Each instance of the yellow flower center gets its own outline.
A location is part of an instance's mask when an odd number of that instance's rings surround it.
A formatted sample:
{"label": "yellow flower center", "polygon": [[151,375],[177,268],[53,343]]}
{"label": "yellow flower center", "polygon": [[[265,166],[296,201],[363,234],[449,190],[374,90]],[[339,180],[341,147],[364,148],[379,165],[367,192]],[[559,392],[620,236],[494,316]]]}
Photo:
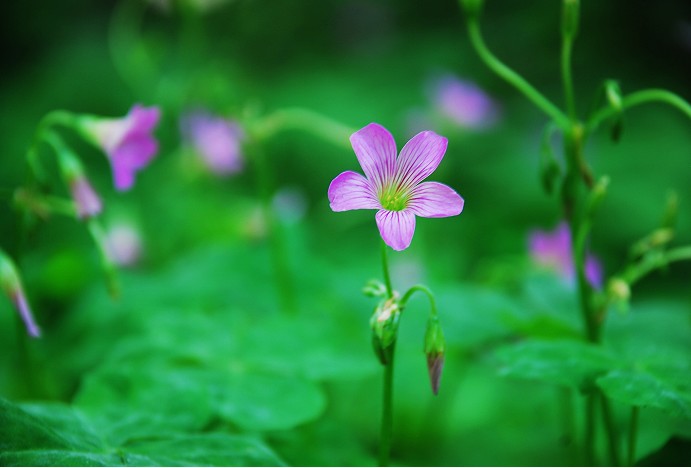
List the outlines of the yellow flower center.
{"label": "yellow flower center", "polygon": [[410,196],[407,190],[402,190],[399,186],[395,186],[392,184],[383,188],[379,194],[380,202],[383,208],[389,211],[402,211],[407,207]]}

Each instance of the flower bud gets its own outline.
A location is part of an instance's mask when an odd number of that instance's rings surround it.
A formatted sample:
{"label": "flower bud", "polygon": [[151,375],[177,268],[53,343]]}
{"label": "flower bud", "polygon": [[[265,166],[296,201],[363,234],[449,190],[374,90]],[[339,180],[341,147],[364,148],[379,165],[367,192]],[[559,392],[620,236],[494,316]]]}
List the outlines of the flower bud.
{"label": "flower bud", "polygon": [[569,40],[573,40],[577,35],[579,24],[579,8],[580,10],[579,0],[563,0],[562,19],[562,30],[563,36]]}
{"label": "flower bud", "polygon": [[56,152],[59,165],[63,179],[71,192],[72,198],[75,204],[77,215],[80,219],[84,219],[98,215],[102,210],[102,203],[100,198],[95,191],[86,176],[79,158],[70,150],[56,134],[50,134],[48,137]]}
{"label": "flower bud", "polygon": [[596,183],[592,189],[588,203],[588,213],[591,217],[605,198],[610,180],[609,176],[602,176]]}
{"label": "flower bud", "polygon": [[540,177],[543,187],[543,188],[548,195],[553,193],[557,181],[561,174],[561,168],[557,162],[550,140],[553,128],[549,127],[545,131],[541,145],[539,165]]}
{"label": "flower bud", "polygon": [[624,312],[628,309],[628,304],[631,294],[629,283],[620,278],[614,277],[608,282],[607,289],[607,294],[610,301],[618,305],[620,311]]}
{"label": "flower bud", "polygon": [[424,350],[426,355],[428,371],[433,394],[437,395],[439,390],[441,374],[443,369],[445,350],[445,341],[441,327],[437,316],[431,316],[428,321],[425,336]]}
{"label": "flower bud", "polygon": [[12,301],[26,327],[28,334],[33,337],[40,337],[40,330],[35,321],[22,286],[20,277],[14,264],[9,257],[0,249],[0,286]]}
{"label": "flower bud", "polygon": [[620,139],[623,128],[623,112],[621,92],[620,88],[617,82],[609,79],[605,84],[605,93],[608,102],[613,109],[617,111],[617,115],[611,129],[611,137],[613,141],[618,142]]}
{"label": "flower bud", "polygon": [[369,280],[363,288],[363,294],[369,297],[381,297],[387,294],[386,286],[383,283],[377,280]]}
{"label": "flower bud", "polygon": [[382,301],[377,307],[370,321],[370,326],[373,332],[373,344],[375,352],[383,365],[387,365],[389,361],[388,357],[396,340],[401,309],[398,294],[395,293],[393,297]]}

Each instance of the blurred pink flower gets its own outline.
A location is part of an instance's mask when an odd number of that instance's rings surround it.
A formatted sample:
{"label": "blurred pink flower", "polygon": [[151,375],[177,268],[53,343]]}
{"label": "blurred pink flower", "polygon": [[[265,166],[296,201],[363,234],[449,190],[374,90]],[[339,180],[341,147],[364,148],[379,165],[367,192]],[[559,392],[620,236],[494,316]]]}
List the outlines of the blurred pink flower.
{"label": "blurred pink flower", "polygon": [[498,111],[497,106],[487,94],[475,84],[469,81],[462,80],[451,74],[447,74],[432,80],[431,87],[432,100],[435,106],[441,113],[461,127],[477,129],[488,127],[496,121]]}
{"label": "blurred pink flower", "polygon": [[155,155],[158,149],[158,144],[152,133],[160,118],[160,111],[158,107],[146,108],[137,104],[132,107],[127,116],[115,119],[89,116],[80,118],[79,123],[82,131],[93,143],[102,148],[108,157],[112,166],[115,188],[120,191],[128,190],[133,186],[136,172],[147,166]]}
{"label": "blurred pink flower", "polygon": [[117,266],[130,266],[134,265],[140,260],[142,253],[142,243],[139,231],[129,224],[117,224],[108,230],[105,246],[109,257]]}
{"label": "blurred pink flower", "polygon": [[182,117],[181,124],[183,136],[190,142],[209,168],[215,173],[221,175],[230,175],[242,171],[244,164],[244,160],[241,150],[241,143],[244,138],[244,132],[236,122],[218,117],[204,111],[194,111]]}
{"label": "blurred pink flower", "polygon": [[77,214],[81,219],[96,216],[102,211],[102,201],[91,185],[87,178],[83,175],[70,180],[69,187],[77,210]]}
{"label": "blurred pink flower", "polygon": [[0,285],[13,303],[26,327],[28,334],[33,337],[40,337],[40,330],[35,321],[21,283],[21,279],[13,262],[0,250]]}
{"label": "blurred pink flower", "polygon": [[[569,281],[574,281],[574,268],[571,247],[571,237],[570,230],[566,222],[562,222],[552,232],[548,232],[537,230],[531,232],[529,241],[531,257],[539,264],[555,269],[560,275]],[[585,267],[585,272],[586,278],[593,287],[601,288],[603,279],[602,268],[598,259],[589,253],[586,258]]]}
{"label": "blurred pink flower", "polygon": [[421,132],[407,142],[397,159],[397,148],[393,136],[383,127],[374,122],[351,135],[350,141],[366,177],[352,171],[343,172],[332,181],[328,190],[328,197],[333,211],[343,211],[359,209],[378,209],[375,218],[381,235],[385,243],[395,250],[404,250],[410,245],[415,229],[415,216],[428,217],[448,217],[460,214],[465,202],[452,188],[437,182],[422,182],[437,168],[445,153],[448,144],[447,139],[431,131]]}

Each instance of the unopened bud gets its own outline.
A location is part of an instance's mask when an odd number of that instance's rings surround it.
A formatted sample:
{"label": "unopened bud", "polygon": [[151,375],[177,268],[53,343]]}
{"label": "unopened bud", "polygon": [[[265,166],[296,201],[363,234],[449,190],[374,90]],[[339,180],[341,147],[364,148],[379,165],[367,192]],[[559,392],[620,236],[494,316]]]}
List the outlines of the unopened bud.
{"label": "unopened bud", "polygon": [[597,182],[594,186],[590,195],[588,206],[588,213],[592,216],[604,199],[607,192],[607,190],[610,180],[609,176],[602,176]]}
{"label": "unopened bud", "polygon": [[378,280],[370,280],[363,288],[363,294],[369,297],[381,297],[387,294],[386,286]]}
{"label": "unopened bud", "polygon": [[0,249],[0,285],[13,303],[26,327],[28,334],[33,337],[40,337],[40,330],[34,319],[21,283],[21,280],[16,267],[9,257]]}
{"label": "unopened bud", "polygon": [[388,357],[396,339],[401,309],[398,294],[394,294],[394,296],[379,303],[370,321],[370,326],[373,333],[372,337],[374,350],[383,365],[387,365],[389,361]]}
{"label": "unopened bud", "polygon": [[619,85],[616,81],[610,80],[605,82],[605,92],[606,98],[609,104],[618,114],[615,119],[611,129],[611,137],[613,141],[618,142],[620,139],[623,128],[623,110],[621,92]]}
{"label": "unopened bud", "polygon": [[426,355],[428,371],[433,394],[437,395],[439,389],[441,376],[444,364],[445,348],[446,345],[442,330],[436,315],[429,318],[425,335],[424,351]]}
{"label": "unopened bud", "polygon": [[550,137],[553,132],[553,128],[547,127],[543,136],[540,152],[540,158],[539,165],[540,177],[543,187],[543,188],[548,195],[553,193],[557,180],[561,175],[561,169],[558,164],[551,144]]}
{"label": "unopened bud", "polygon": [[624,312],[628,309],[628,304],[631,294],[630,287],[628,283],[622,279],[615,277],[608,282],[607,291],[610,300],[618,305],[620,311]]}

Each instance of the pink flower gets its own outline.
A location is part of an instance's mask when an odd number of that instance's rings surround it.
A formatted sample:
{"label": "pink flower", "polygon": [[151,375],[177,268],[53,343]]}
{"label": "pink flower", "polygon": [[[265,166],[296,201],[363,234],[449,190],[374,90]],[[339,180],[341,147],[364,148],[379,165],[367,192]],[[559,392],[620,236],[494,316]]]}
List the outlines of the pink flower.
{"label": "pink flower", "polygon": [[[538,264],[555,269],[560,275],[569,281],[574,281],[574,268],[571,247],[571,237],[570,230],[566,222],[561,222],[553,232],[547,232],[536,230],[531,233],[529,242],[531,255]],[[598,260],[592,255],[588,254],[586,258],[585,267],[585,272],[586,278],[594,287],[601,288],[603,279],[602,269]]]}
{"label": "pink flower", "polygon": [[80,127],[87,137],[95,144],[101,147],[108,157],[112,166],[115,188],[120,191],[127,191],[133,186],[136,172],[147,166],[155,155],[158,149],[158,144],[152,133],[160,118],[160,111],[158,107],[146,108],[137,104],[132,107],[127,116],[117,119],[109,119],[93,117],[83,117],[80,121]]}
{"label": "pink flower", "polygon": [[181,121],[183,135],[191,142],[206,164],[214,173],[221,175],[228,175],[236,173],[242,170],[244,162],[241,150],[241,143],[244,138],[244,133],[241,128],[236,122],[224,119],[202,111],[198,111],[185,116]]}
{"label": "pink flower", "polygon": [[443,157],[448,144],[447,139],[431,131],[421,132],[407,142],[397,159],[397,147],[392,135],[383,127],[375,123],[371,123],[351,136],[350,141],[366,177],[352,171],[343,172],[332,181],[328,190],[328,197],[333,211],[343,211],[359,209],[378,209],[375,217],[379,231],[385,243],[397,251],[406,249],[411,243],[415,228],[415,216],[428,217],[448,217],[460,214],[465,202],[452,188],[437,182],[421,182],[437,168]]}
{"label": "pink flower", "polygon": [[134,265],[140,260],[142,253],[142,244],[141,237],[138,230],[134,227],[128,224],[117,224],[108,231],[105,245],[109,257],[115,264],[125,267]]}
{"label": "pink flower", "polygon": [[447,74],[433,81],[431,88],[432,100],[441,113],[460,126],[471,128],[484,128],[495,122],[497,115],[497,109],[495,104],[486,93],[472,82],[459,79],[451,74]]}
{"label": "pink flower", "polygon": [[74,200],[79,218],[83,219],[98,215],[102,210],[102,202],[86,177],[82,175],[71,180],[69,185],[73,200]]}
{"label": "pink flower", "polygon": [[36,338],[40,336],[40,330],[34,319],[21,283],[19,275],[13,262],[0,250],[0,284],[15,306],[26,328],[29,335]]}

